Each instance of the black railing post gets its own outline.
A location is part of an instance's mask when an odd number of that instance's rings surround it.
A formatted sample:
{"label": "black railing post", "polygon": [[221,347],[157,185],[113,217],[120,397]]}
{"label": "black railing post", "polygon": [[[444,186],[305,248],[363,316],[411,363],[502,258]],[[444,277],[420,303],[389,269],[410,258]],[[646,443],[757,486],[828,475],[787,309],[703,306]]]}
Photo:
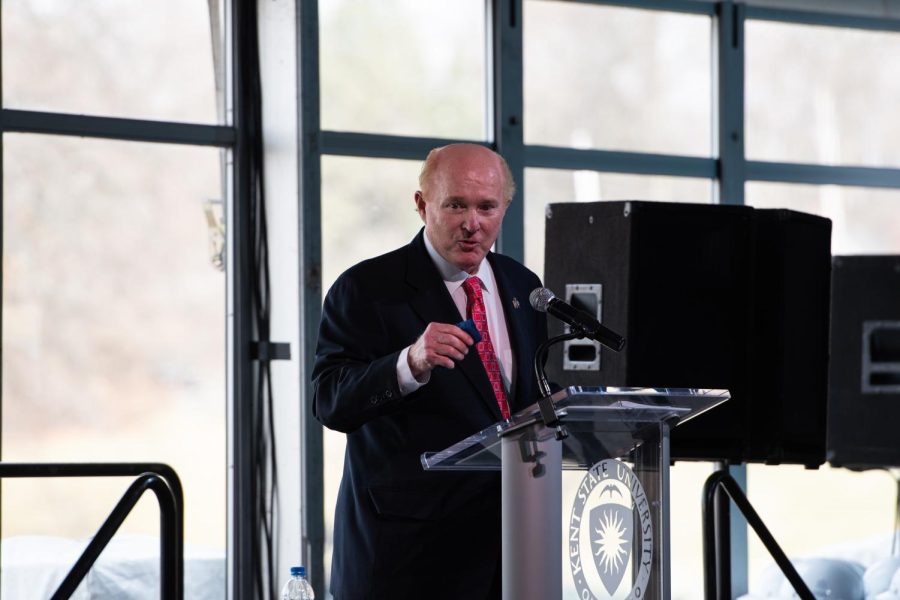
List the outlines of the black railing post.
{"label": "black railing post", "polygon": [[71,596],[145,491],[149,489],[155,493],[160,509],[160,597],[164,600],[183,600],[183,493],[180,480],[174,470],[168,465],[157,463],[50,463],[41,464],[0,463],[0,478],[94,477],[99,476],[139,476],[131,484],[53,595],[51,600],[62,600]]}
{"label": "black railing post", "polygon": [[[750,503],[738,484],[726,471],[717,471],[708,478],[704,486],[702,511],[704,570],[704,587],[706,600],[730,600],[731,591],[723,586],[727,582],[730,589],[730,561],[723,560],[722,540],[723,536],[721,529],[728,530],[729,522],[716,519],[717,497],[725,493],[736,505],[802,600],[816,600],[814,596]],[[724,568],[725,576],[719,574]]]}

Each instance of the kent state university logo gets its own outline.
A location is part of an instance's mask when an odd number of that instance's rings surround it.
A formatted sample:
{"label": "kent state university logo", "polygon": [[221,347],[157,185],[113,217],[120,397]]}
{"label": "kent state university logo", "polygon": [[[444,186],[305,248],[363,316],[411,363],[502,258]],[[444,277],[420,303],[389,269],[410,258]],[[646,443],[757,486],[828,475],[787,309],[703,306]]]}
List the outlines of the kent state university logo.
{"label": "kent state university logo", "polygon": [[571,571],[579,598],[585,600],[641,599],[645,596],[653,558],[653,530],[649,503],[641,482],[627,464],[615,459],[607,459],[594,464],[587,472],[578,488],[573,505],[568,534],[568,554]]}

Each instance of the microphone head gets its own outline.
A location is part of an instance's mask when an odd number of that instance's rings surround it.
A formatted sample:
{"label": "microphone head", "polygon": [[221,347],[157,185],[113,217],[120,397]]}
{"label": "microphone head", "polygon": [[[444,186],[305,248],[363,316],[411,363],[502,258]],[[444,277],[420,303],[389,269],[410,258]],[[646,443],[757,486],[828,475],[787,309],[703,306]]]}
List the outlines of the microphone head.
{"label": "microphone head", "polygon": [[536,288],[529,294],[529,302],[534,309],[540,312],[547,312],[550,302],[556,297],[554,293],[547,288],[541,287],[540,288]]}

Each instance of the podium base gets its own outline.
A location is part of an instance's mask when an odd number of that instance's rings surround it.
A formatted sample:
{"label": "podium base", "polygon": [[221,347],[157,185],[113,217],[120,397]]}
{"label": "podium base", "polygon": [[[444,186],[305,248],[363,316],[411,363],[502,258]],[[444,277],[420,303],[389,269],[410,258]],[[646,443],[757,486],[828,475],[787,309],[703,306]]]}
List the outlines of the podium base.
{"label": "podium base", "polygon": [[562,599],[562,575],[560,566],[562,530],[561,520],[562,444],[549,432],[545,441],[538,441],[537,429],[545,429],[542,424],[535,423],[521,431],[501,439],[502,463],[502,579],[504,600],[547,600]]}

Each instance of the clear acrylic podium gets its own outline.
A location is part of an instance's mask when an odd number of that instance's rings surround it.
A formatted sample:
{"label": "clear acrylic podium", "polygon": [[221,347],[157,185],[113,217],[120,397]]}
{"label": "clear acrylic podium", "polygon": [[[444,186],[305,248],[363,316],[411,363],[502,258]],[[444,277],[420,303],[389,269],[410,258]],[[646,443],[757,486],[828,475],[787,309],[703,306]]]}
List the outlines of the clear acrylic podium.
{"label": "clear acrylic podium", "polygon": [[518,413],[439,452],[422,454],[424,469],[501,470],[502,487],[503,600],[551,600],[565,597],[600,600],[634,598],[666,599],[670,598],[669,549],[669,433],[671,428],[723,402],[731,397],[726,390],[653,388],[570,387],[552,395],[557,415],[568,436],[559,441],[556,428],[545,426],[537,403]]}

